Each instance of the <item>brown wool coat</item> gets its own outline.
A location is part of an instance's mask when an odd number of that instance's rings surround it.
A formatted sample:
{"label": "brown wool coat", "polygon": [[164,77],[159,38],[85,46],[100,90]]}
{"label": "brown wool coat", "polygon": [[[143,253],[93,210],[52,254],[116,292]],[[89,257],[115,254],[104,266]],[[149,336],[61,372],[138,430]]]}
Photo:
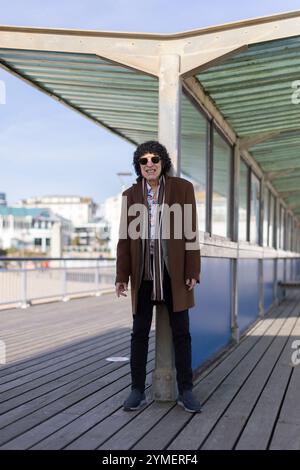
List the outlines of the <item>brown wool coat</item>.
{"label": "brown wool coat", "polygon": [[[182,238],[178,239],[174,238],[174,220],[171,215],[170,230],[170,238],[166,240],[167,252],[167,256],[171,281],[173,300],[173,308],[175,312],[184,310],[195,306],[193,290],[189,291],[185,283],[186,279],[194,278],[200,283],[200,275],[201,263],[199,242],[197,241],[196,249],[190,250],[186,250],[186,241],[192,241],[190,237],[186,240],[184,234],[184,229],[182,229]],[[128,282],[130,277],[131,291],[132,313],[136,315],[138,292],[142,276],[143,256],[143,243],[141,238],[133,239],[128,237],[125,239],[119,238],[117,249],[116,282]],[[177,203],[182,207],[182,212],[184,204],[191,204],[192,208],[192,230],[195,231],[197,227],[196,205],[193,184],[183,178],[168,176],[166,174],[165,197],[165,204],[171,205]],[[133,184],[130,188],[123,192],[122,196],[127,196],[127,208],[123,204],[121,218],[126,228],[137,216],[127,216],[126,212],[131,205],[138,203],[143,204],[142,182],[142,178],[138,177],[137,183]]]}

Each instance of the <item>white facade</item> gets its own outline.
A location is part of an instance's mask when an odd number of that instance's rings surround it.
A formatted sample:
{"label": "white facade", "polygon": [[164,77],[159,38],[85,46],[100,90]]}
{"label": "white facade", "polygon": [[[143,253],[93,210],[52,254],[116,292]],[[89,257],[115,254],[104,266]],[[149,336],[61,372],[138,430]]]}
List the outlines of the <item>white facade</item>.
{"label": "white facade", "polygon": [[55,196],[31,197],[33,198],[22,199],[17,205],[21,207],[49,208],[53,213],[61,216],[71,221],[74,226],[80,226],[86,224],[91,221],[95,213],[97,206],[90,197],[70,196],[65,196],[53,195]]}
{"label": "white facade", "polygon": [[109,223],[110,229],[110,234],[109,247],[111,256],[115,258],[116,256],[116,250],[119,237],[119,228],[121,212],[122,197],[122,193],[119,193],[118,195],[107,198],[101,207],[101,213],[105,219]]}
{"label": "white facade", "polygon": [[0,207],[0,248],[5,249],[11,248],[26,249],[33,251],[37,253],[51,254],[52,243],[54,240],[54,233],[56,225],[60,226],[62,241],[62,245],[69,245],[73,228],[71,222],[56,215],[47,209],[30,209],[5,206],[7,207]]}
{"label": "white facade", "polygon": [[[86,224],[81,225],[74,228],[72,235],[72,241],[73,239],[72,247],[69,247],[68,251],[87,252],[97,252],[103,256],[110,256],[109,247],[110,228],[108,223],[104,219],[99,217]],[[74,242],[76,238],[76,246]]]}

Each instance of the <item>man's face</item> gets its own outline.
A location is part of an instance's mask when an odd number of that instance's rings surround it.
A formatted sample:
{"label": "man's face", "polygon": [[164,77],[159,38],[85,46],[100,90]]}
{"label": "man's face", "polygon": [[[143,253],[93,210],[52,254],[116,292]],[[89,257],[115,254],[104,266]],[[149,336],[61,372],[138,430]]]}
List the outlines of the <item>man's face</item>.
{"label": "man's face", "polygon": [[147,153],[140,157],[140,161],[144,159],[148,159],[146,164],[141,164],[140,162],[140,167],[142,176],[148,181],[150,182],[151,181],[158,180],[162,170],[162,163],[160,159],[157,163],[153,163],[151,158],[153,157],[157,157],[158,156],[151,153]]}

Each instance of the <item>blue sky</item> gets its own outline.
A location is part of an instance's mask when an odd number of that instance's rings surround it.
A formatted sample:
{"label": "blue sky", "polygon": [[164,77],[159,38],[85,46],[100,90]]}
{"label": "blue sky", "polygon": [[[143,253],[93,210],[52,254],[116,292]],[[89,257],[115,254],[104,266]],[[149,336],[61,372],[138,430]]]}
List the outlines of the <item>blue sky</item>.
{"label": "blue sky", "polygon": [[[93,197],[96,202],[101,202],[107,197],[119,192],[121,184],[116,172],[132,170],[131,160],[134,147],[113,134],[89,121],[14,77],[0,68],[0,79],[6,83],[6,105],[0,105],[0,192],[7,192],[8,204],[13,204],[21,198],[54,194],[75,194]],[[86,0],[82,2],[75,0],[25,0],[0,0],[0,25],[14,25],[92,29],[117,31],[172,32],[181,31],[253,17],[300,9],[300,0],[253,0],[248,3],[235,0],[172,0]],[[126,185],[130,184],[131,179],[126,179]]]}

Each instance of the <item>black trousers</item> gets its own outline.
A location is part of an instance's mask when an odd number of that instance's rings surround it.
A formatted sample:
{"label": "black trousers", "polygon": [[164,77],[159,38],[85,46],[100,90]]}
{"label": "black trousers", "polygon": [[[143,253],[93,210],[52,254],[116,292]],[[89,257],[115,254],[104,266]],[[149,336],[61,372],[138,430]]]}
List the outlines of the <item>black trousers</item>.
{"label": "black trousers", "polygon": [[[151,299],[152,285],[152,281],[148,281],[142,280],[138,295],[138,300],[137,311],[133,318],[133,326],[131,338],[131,356],[130,360],[132,383],[132,388],[136,388],[143,392],[145,388],[147,358],[148,352],[149,334],[151,327],[154,303]],[[164,280],[163,287],[165,302],[168,310],[173,339],[178,390],[180,394],[187,389],[192,389],[193,385],[192,380],[191,353],[191,337],[189,329],[189,317],[188,310],[173,312],[173,306],[171,284],[170,278],[166,267],[164,267]]]}

